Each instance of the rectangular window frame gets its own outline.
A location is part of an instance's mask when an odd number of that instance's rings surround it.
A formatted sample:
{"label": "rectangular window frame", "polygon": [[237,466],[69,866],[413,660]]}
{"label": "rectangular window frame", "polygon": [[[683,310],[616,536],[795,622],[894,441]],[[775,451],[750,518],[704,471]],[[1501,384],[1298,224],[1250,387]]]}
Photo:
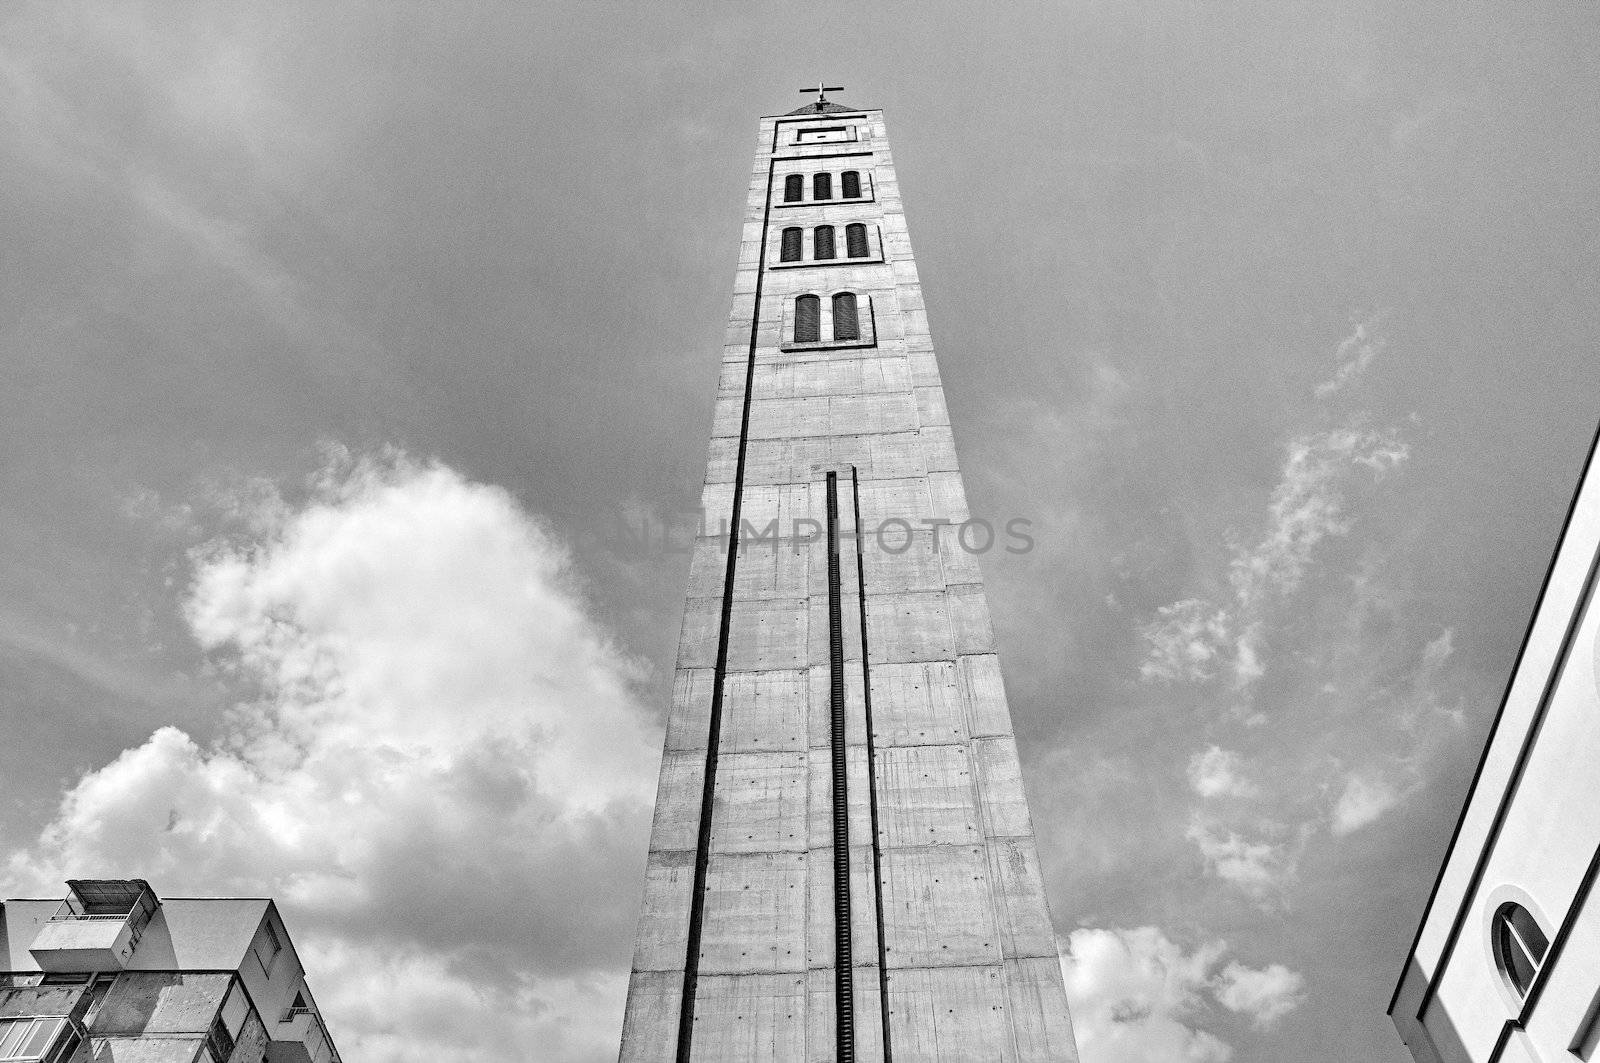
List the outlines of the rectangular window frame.
{"label": "rectangular window frame", "polygon": [[[785,297],[783,304],[779,349],[786,352],[827,351],[877,347],[874,299],[870,293],[857,290],[857,308],[858,338],[833,341],[832,297],[836,292],[820,289]],[[819,340],[815,342],[799,342],[795,340],[794,308],[799,294],[810,294],[818,296],[820,301]]]}

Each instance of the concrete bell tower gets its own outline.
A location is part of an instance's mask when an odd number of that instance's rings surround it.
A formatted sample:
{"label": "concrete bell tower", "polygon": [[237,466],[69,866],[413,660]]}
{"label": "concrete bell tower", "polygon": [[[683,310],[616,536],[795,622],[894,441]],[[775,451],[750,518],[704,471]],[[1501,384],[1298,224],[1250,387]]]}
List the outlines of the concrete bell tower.
{"label": "concrete bell tower", "polygon": [[882,112],[832,103],[819,85],[815,103],[760,122],[703,492],[705,523],[695,545],[621,1046],[622,1063],[752,1063],[758,1061],[1061,1063],[1078,1058],[977,557],[1005,535],[970,520]]}

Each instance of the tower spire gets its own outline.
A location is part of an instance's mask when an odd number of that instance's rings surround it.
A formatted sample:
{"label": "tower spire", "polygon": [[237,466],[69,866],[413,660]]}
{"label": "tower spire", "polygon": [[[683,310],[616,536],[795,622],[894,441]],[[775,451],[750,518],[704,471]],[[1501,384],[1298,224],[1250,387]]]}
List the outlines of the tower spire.
{"label": "tower spire", "polygon": [[804,93],[817,92],[816,106],[819,111],[823,109],[828,102],[825,94],[829,91],[842,92],[843,86],[826,86],[820,79],[817,87],[813,88],[804,88],[797,91]]}

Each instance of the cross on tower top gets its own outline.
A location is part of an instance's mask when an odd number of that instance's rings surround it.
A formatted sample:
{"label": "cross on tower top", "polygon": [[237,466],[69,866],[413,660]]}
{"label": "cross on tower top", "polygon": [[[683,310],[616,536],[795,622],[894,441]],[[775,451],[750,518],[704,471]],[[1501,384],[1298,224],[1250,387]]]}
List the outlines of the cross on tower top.
{"label": "cross on tower top", "polygon": [[809,88],[798,90],[803,93],[809,93],[815,91],[818,96],[817,103],[819,107],[827,102],[825,94],[828,91],[843,92],[843,86],[825,86],[820,80],[818,85],[815,89]]}

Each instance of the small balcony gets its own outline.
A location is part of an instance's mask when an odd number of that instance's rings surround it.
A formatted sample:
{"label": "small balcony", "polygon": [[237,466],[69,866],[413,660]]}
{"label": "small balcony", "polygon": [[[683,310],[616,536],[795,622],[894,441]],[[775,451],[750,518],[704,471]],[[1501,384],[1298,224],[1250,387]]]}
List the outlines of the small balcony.
{"label": "small balcony", "polygon": [[311,1007],[291,1007],[283,1016],[272,1033],[266,1063],[340,1063],[340,1058],[325,1030],[319,1015]]}
{"label": "small balcony", "polygon": [[160,903],[144,880],[68,880],[70,893],[39,933],[28,950],[42,971],[49,973],[113,972],[123,970],[132,956],[142,934]]}

